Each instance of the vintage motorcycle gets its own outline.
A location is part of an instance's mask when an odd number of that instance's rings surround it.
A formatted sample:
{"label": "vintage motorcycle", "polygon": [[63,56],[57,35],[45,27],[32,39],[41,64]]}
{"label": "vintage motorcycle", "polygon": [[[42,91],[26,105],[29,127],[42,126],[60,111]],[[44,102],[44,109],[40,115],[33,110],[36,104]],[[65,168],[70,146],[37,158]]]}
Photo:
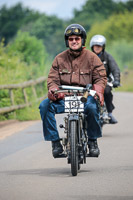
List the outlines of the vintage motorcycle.
{"label": "vintage motorcycle", "polygon": [[[90,89],[92,84],[88,84],[86,88],[81,87],[67,86],[60,86],[58,91],[56,92],[64,92],[68,94],[69,95],[65,97],[65,113],[67,113],[66,117],[64,119],[65,125],[61,124],[59,126],[60,128],[64,128],[65,137],[61,138],[62,143],[64,151],[63,154],[62,154],[57,157],[67,157],[68,164],[71,164],[71,175],[76,176],[81,166],[81,164],[86,163],[86,157],[89,157],[87,146],[88,139],[87,134],[87,128],[86,117],[83,112],[84,110],[84,102],[85,102],[88,95],[88,94],[94,96],[96,93],[96,91]],[[83,94],[84,92],[84,95],[80,96],[81,92]]]}

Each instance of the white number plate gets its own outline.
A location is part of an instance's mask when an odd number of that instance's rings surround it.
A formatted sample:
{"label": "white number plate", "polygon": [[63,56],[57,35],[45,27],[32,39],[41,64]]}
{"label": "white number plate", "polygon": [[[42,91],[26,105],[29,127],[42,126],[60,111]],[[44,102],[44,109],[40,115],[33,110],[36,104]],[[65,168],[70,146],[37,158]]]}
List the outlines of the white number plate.
{"label": "white number plate", "polygon": [[84,110],[84,102],[83,104],[80,100],[82,96],[75,96],[77,97],[73,96],[68,96],[70,97],[65,97],[65,112],[83,112]]}

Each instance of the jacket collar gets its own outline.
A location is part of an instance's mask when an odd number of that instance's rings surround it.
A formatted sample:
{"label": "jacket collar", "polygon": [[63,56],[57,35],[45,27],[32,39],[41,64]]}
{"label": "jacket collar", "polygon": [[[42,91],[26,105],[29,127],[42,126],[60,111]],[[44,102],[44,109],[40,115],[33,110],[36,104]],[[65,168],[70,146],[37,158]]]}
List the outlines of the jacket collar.
{"label": "jacket collar", "polygon": [[74,51],[70,49],[68,51],[71,57],[72,56],[74,58],[79,57],[82,53],[84,48],[82,47],[80,50],[76,51]]}

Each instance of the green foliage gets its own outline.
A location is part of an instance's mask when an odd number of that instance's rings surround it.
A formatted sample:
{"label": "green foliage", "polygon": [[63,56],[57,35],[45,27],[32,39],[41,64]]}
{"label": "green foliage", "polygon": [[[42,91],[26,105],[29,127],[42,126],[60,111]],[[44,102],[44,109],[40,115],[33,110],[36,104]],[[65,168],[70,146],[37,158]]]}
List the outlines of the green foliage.
{"label": "green foliage", "polygon": [[[13,112],[2,114],[0,116],[0,120],[12,119],[16,118],[20,120],[32,120],[39,119],[39,111],[38,106],[39,108],[39,102],[37,102],[32,90],[32,87],[27,87],[29,88],[25,88],[25,89],[27,96],[28,102],[32,103],[33,104],[29,107],[26,107],[22,109],[18,110],[17,110]],[[0,103],[0,107],[12,106],[11,105],[11,101],[9,97],[9,93],[8,90],[0,90],[0,99],[1,99]],[[21,105],[25,104],[24,98],[23,94],[22,89],[14,89],[13,91],[14,97],[14,101],[15,105]],[[45,95],[47,91],[46,87],[46,84],[44,85],[40,84],[36,86],[36,90],[38,98],[44,96],[44,93]]]}
{"label": "green foliage", "polygon": [[43,15],[33,23],[29,23],[26,27],[22,27],[22,30],[26,30],[27,31],[32,35],[36,36],[38,39],[42,39],[44,44],[46,47],[48,52],[52,57],[59,53],[63,50],[65,49],[64,35],[63,35],[65,27],[62,20],[61,20],[54,16],[49,16]]}
{"label": "green foliage", "polygon": [[23,82],[30,79],[35,79],[41,76],[46,74],[47,68],[47,58],[48,56],[45,49],[44,45],[43,45],[41,40],[39,40],[33,36],[30,36],[29,33],[25,33],[19,32],[17,36],[14,41],[12,43],[5,47],[4,47],[2,42],[0,45],[0,84],[5,84],[18,83]]}
{"label": "green foliage", "polygon": [[20,27],[24,24],[28,23],[29,21],[33,21],[39,17],[41,15],[37,12],[34,12],[28,9],[29,8],[24,8],[21,3],[19,3],[17,4],[9,8],[8,8],[5,6],[3,6],[0,10],[0,38],[5,38],[5,43],[7,44],[10,40],[10,39],[14,37]]}
{"label": "green foliage", "polygon": [[[133,69],[131,70],[126,69],[122,72],[121,77],[121,87],[118,88],[117,91],[120,91],[133,92]],[[133,65],[133,62],[132,63]]]}
{"label": "green foliage", "polygon": [[38,109],[39,103],[34,103],[32,106],[23,108],[24,109],[16,110],[16,112],[4,113],[6,114],[0,115],[0,121],[3,121],[9,119],[7,120],[12,119],[17,119],[21,121],[36,120],[40,120],[39,107]]}
{"label": "green foliage", "polygon": [[108,44],[115,40],[125,39],[126,40],[129,42],[131,42],[133,39],[132,37],[133,33],[133,12],[126,12],[122,14],[118,14],[112,15],[108,20],[104,20],[101,25],[101,23],[95,23],[92,27],[90,31],[88,33],[87,46],[89,46],[89,42],[91,37],[96,34],[101,34],[105,36],[108,42]]}
{"label": "green foliage", "polygon": [[125,5],[125,8],[129,11],[133,11],[133,1],[132,0],[128,0]]}
{"label": "green foliage", "polygon": [[93,25],[91,29],[88,33],[88,37],[87,40],[86,45],[89,49],[90,41],[91,37],[96,34],[100,34],[105,36],[107,40],[106,48],[109,53],[114,57],[118,64],[121,70],[123,70],[126,65],[129,69],[132,68],[133,70],[133,65],[131,64],[133,61],[133,50],[132,52],[133,40],[132,36],[133,34],[133,19],[132,21],[133,16],[133,12],[126,12],[122,14],[112,15],[108,20],[104,20],[102,24],[101,23],[97,23]]}
{"label": "green foliage", "polygon": [[82,8],[81,10],[74,10],[74,17],[71,21],[71,22],[75,22],[80,24],[84,26],[87,31],[97,22],[102,23],[103,20],[107,19],[112,15],[116,13],[122,13],[126,10],[130,10],[131,12],[133,9],[133,5],[131,8],[128,4],[127,6],[127,2],[118,2],[111,0],[87,0],[85,4]]}
{"label": "green foliage", "polygon": [[86,3],[83,5],[81,10],[74,10],[74,16],[71,20],[65,21],[54,16],[48,16],[34,11],[27,8],[23,7],[21,3],[15,5],[15,6],[8,8],[4,5],[0,10],[0,38],[5,38],[5,44],[6,44],[13,39],[18,31],[19,30],[25,31],[30,33],[30,35],[35,36],[39,39],[42,39],[48,53],[51,58],[52,58],[59,53],[65,49],[66,49],[64,39],[64,34],[63,36],[64,31],[68,24],[73,23],[78,23],[84,26],[87,32],[96,22],[102,23],[104,19],[108,19],[111,15],[120,13],[124,13],[126,10],[131,12],[133,9],[133,1],[121,2],[110,0],[86,0]]}
{"label": "green foliage", "polygon": [[23,109],[17,110],[16,113],[16,118],[21,121],[32,120],[40,120],[39,107],[38,109],[39,104],[38,103],[34,103],[31,107],[27,107]]}
{"label": "green foliage", "polygon": [[[47,66],[46,68],[47,62],[47,55],[44,47],[41,41],[34,37],[29,35],[28,33],[23,33],[19,32],[18,35],[14,41],[14,42],[5,47],[2,42],[1,44],[0,42],[0,84],[20,83],[30,79],[35,79],[41,76],[46,76]],[[21,120],[36,119],[39,117],[39,111],[37,111],[37,103],[34,103],[32,107],[33,108],[28,108],[13,112],[0,115],[0,120],[12,119],[16,118]],[[0,90],[0,107],[12,106],[11,105],[11,101],[9,97],[9,91],[7,90]],[[13,90],[14,96],[15,105],[22,104],[24,104],[24,97],[21,89]],[[32,88],[26,88],[26,92],[28,97],[28,101],[30,102],[34,102],[35,98],[33,94]],[[43,96],[46,92],[46,88],[42,85],[36,87],[38,96],[39,97]],[[13,114],[16,113],[16,115]]]}
{"label": "green foliage", "polygon": [[45,61],[46,60],[48,55],[47,54],[44,46],[42,41],[37,39],[35,36],[30,36],[28,32],[23,32],[19,31],[15,39],[10,45],[8,49],[10,54],[13,55],[19,55],[21,57],[22,61],[26,62],[28,64],[35,63],[40,65],[40,66],[44,65]]}
{"label": "green foliage", "polygon": [[133,69],[133,50],[132,52],[133,46],[133,41],[129,43],[127,41],[123,40],[117,40],[119,41],[115,41],[109,44],[111,45],[107,46],[107,51],[114,57],[118,64],[122,72],[125,68],[132,69]]}
{"label": "green foliage", "polygon": [[11,106],[11,104],[9,96],[9,91],[7,90],[0,90],[0,108],[8,106]]}
{"label": "green foliage", "polygon": [[0,45],[0,84],[7,84],[16,83],[20,81],[21,82],[22,80],[26,80],[25,77],[27,77],[27,73],[25,72],[29,72],[28,71],[27,67],[28,68],[26,63],[22,62],[21,63],[21,58],[16,55],[13,56],[9,55],[7,50],[8,48],[3,46],[2,42]]}
{"label": "green foliage", "polygon": [[16,116],[14,112],[9,112],[11,113],[6,113],[2,115],[0,115],[0,121],[8,120],[12,119],[16,119]]}

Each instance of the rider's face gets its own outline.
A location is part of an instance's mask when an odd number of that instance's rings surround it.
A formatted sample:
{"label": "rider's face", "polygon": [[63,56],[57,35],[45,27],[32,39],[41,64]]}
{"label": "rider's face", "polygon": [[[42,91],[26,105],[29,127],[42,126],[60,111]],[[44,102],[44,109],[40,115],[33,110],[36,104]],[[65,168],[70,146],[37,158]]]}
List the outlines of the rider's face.
{"label": "rider's face", "polygon": [[82,44],[82,40],[80,36],[72,35],[71,36],[70,35],[68,39],[69,47],[70,49],[75,50],[79,50],[77,49],[81,48]]}
{"label": "rider's face", "polygon": [[94,45],[93,47],[93,51],[97,54],[99,54],[103,49],[103,47],[98,45]]}

